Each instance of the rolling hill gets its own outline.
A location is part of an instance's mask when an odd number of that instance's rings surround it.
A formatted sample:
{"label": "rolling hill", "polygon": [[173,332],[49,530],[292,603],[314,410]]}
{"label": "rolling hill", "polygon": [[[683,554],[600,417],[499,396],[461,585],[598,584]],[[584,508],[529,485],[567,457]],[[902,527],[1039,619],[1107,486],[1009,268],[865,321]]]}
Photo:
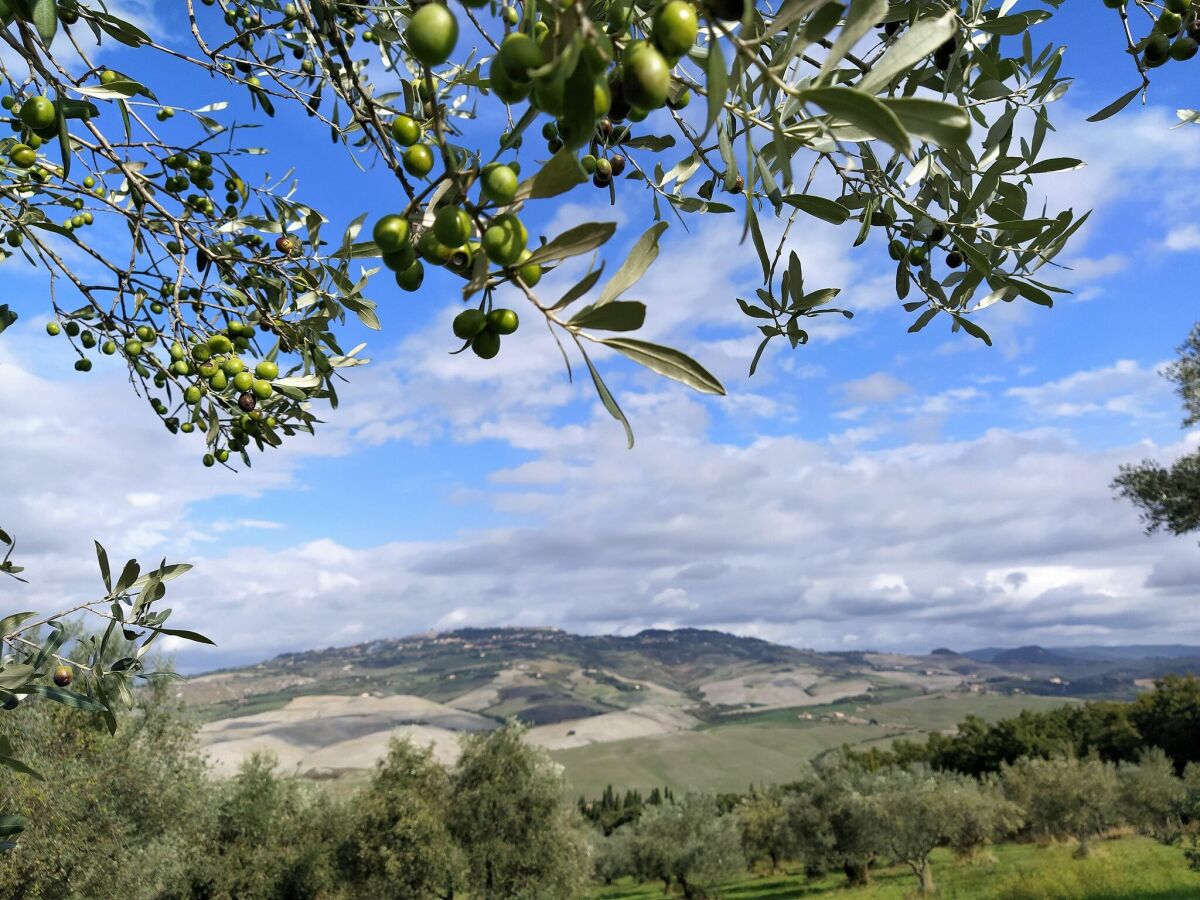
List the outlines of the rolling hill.
{"label": "rolling hill", "polygon": [[251,751],[273,751],[285,768],[313,778],[357,781],[385,750],[391,737],[404,736],[433,749],[447,763],[456,756],[460,734],[495,728],[514,717],[530,726],[528,739],[554,754],[576,789],[591,793],[610,782],[633,786],[667,784],[675,788],[744,789],[749,782],[783,781],[796,776],[812,757],[845,744],[869,744],[951,728],[969,712],[994,719],[1028,708],[1043,708],[1086,693],[1129,694],[1154,666],[1125,654],[1108,661],[1033,648],[964,655],[942,648],[927,656],[864,652],[821,653],[703,629],[649,630],[630,636],[581,636],[549,628],[467,629],[280,655],[257,665],[194,676],[181,687],[182,698],[205,720],[200,735],[218,772],[231,773]]}

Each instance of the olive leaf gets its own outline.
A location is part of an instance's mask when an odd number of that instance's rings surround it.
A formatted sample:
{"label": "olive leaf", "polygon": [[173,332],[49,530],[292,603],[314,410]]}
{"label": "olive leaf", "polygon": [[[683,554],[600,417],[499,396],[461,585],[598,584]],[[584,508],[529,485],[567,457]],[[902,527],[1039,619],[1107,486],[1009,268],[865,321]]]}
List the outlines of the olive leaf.
{"label": "olive leaf", "polygon": [[911,143],[908,135],[895,113],[873,96],[848,87],[810,88],[801,92],[801,99],[816,104],[832,116],[841,119],[890,145],[905,156],[911,156]]}
{"label": "olive leaf", "polygon": [[518,201],[553,197],[566,192],[586,181],[587,177],[573,150],[565,147],[559,151],[532,177],[519,185],[514,200]]}
{"label": "olive leaf", "polygon": [[912,134],[943,147],[947,147],[964,144],[971,135],[971,121],[967,111],[955,105],[925,98],[882,98],[881,104],[892,112],[905,130]]}
{"label": "olive leaf", "polygon": [[601,295],[595,304],[599,306],[610,303],[635,284],[645,273],[657,258],[659,251],[659,239],[668,227],[668,223],[664,221],[654,224],[640,237],[631,250],[624,263],[602,290]]}
{"label": "olive leaf", "polygon": [[842,61],[858,41],[872,29],[876,23],[884,19],[888,11],[888,0],[852,0],[844,25],[833,45],[830,49],[818,73],[817,80],[818,84],[827,84],[838,63]]}
{"label": "olive leaf", "polygon": [[581,345],[580,351],[591,376],[595,388],[602,404],[612,417],[622,424],[626,435],[627,447],[631,449],[634,445],[634,435],[629,422],[589,357]]}
{"label": "olive leaf", "polygon": [[706,74],[707,111],[704,134],[708,133],[722,111],[724,101],[728,88],[729,74],[719,40],[711,40],[709,44],[705,68]]}
{"label": "olive leaf", "polygon": [[850,211],[844,206],[836,201],[814,195],[802,194],[791,194],[782,196],[782,201],[810,215],[836,225],[847,221],[850,216]]}
{"label": "olive leaf", "polygon": [[634,331],[642,327],[645,319],[646,309],[645,304],[635,301],[613,301],[602,305],[598,303],[584,307],[567,323],[573,327],[610,331]]}
{"label": "olive leaf", "polygon": [[721,395],[726,391],[719,381],[697,362],[678,350],[644,341],[628,338],[603,338],[599,342],[614,349],[631,360],[659,374],[680,382],[700,392]]}
{"label": "olive leaf", "polygon": [[[860,90],[876,94],[886,87],[892,79],[905,73],[915,64],[927,57],[957,32],[957,12],[950,11],[941,16],[920,19],[903,32],[880,59],[872,64],[871,69],[859,81],[856,86]],[[1004,94],[1009,94],[1006,88]]]}
{"label": "olive leaf", "polygon": [[533,252],[523,261],[522,265],[529,265],[557,261],[586,253],[606,243],[616,231],[616,223],[597,223],[593,222],[576,226],[568,230]]}
{"label": "olive leaf", "polygon": [[57,0],[30,0],[29,7],[30,17],[43,43],[48,47],[57,32],[58,25]]}

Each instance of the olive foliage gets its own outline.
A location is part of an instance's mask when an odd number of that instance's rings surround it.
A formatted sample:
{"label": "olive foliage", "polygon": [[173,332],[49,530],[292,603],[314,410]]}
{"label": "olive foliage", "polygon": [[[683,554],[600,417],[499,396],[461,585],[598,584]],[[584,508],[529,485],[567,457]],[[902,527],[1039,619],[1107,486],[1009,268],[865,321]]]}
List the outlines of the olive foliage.
{"label": "olive foliage", "polygon": [[934,893],[934,880],[930,857],[935,848],[946,844],[966,853],[977,851],[991,841],[1012,833],[1021,822],[1021,808],[970,777],[918,770],[893,770],[883,775],[874,793],[884,827],[885,843],[891,857],[909,867],[918,880],[918,892],[923,895]]}
{"label": "olive foliage", "polygon": [[[33,611],[12,612],[0,619],[0,704],[5,712],[0,721],[31,701],[45,700],[98,718],[111,736],[118,733],[118,713],[137,708],[136,683],[162,691],[161,682],[176,677],[172,671],[156,671],[148,654],[162,635],[211,644],[209,639],[193,631],[165,626],[172,610],[161,606],[169,582],[190,570],[189,564],[168,564],[165,559],[155,568],[143,573],[137,560],[127,560],[115,577],[105,549],[97,542],[95,546],[103,592],[45,616]],[[0,726],[0,765],[10,776],[39,781],[59,778],[58,766],[48,775],[22,757],[29,741],[15,740],[11,730]],[[12,850],[16,838],[27,826],[26,812],[38,812],[5,806],[12,794],[0,798],[0,851]],[[0,571],[23,583],[23,568],[10,560],[16,541],[6,532],[0,529],[0,543],[8,548]],[[90,632],[79,617],[101,620],[103,631]],[[23,721],[41,722],[37,717]]]}
{"label": "olive foliage", "polygon": [[[0,780],[0,802],[30,811],[30,821],[17,852],[0,855],[0,898],[59,900],[120,896],[136,900],[275,900],[282,898],[439,900],[456,896],[554,898],[578,896],[589,875],[585,838],[574,808],[557,789],[562,787],[540,751],[523,743],[513,728],[479,737],[459,768],[446,769],[425,750],[397,740],[365,785],[341,799],[322,785],[282,772],[270,756],[251,755],[231,778],[214,778],[196,741],[197,723],[161,681],[137,694],[136,713],[121,718],[116,735],[110,736],[98,714],[75,711],[43,700],[26,704],[0,720],[0,728],[48,778]],[[523,842],[509,849],[483,838],[486,833],[520,837]],[[473,879],[468,862],[494,873],[491,889]],[[479,830],[464,830],[465,821],[476,821]],[[480,755],[497,764],[481,768]]]}
{"label": "olive foliage", "polygon": [[707,896],[709,889],[743,871],[746,867],[739,818],[733,814],[720,815],[716,800],[709,796],[693,794],[674,802],[648,807],[636,824],[628,827],[633,829],[632,871],[641,879],[661,881],[667,892],[676,884],[687,899]]}
{"label": "olive foliage", "polygon": [[512,724],[489,734],[472,735],[464,739],[463,753],[452,775],[446,824],[449,833],[462,852],[466,872],[464,879],[467,894],[484,897],[516,900],[570,896],[591,872],[590,848],[584,832],[582,819],[573,805],[564,802],[565,784],[560,766],[552,762],[546,754],[523,743],[521,727]]}
{"label": "olive foliage", "polygon": [[163,680],[137,692],[134,713],[122,717],[115,734],[110,735],[100,715],[35,698],[0,716],[1,737],[40,778],[13,775],[0,779],[0,807],[21,810],[25,820],[18,851],[0,854],[0,898],[150,897],[187,879],[186,848],[200,845],[213,818],[205,766],[194,741],[194,727],[186,721]]}
{"label": "olive foliage", "polygon": [[1091,844],[1105,829],[1119,822],[1117,767],[1096,758],[1082,759],[1081,758],[1023,759],[1002,768],[1001,779],[1007,797],[1025,810],[1027,830],[1032,837],[1044,840],[1071,838],[1079,842],[1079,856],[1088,855]]}
{"label": "olive foliage", "polygon": [[454,897],[455,886],[465,881],[463,854],[449,833],[445,813],[450,801],[451,780],[448,772],[433,759],[431,751],[394,739],[385,758],[379,761],[368,785],[356,796],[349,822],[349,835],[339,850],[341,869],[361,898]]}
{"label": "olive foliage", "polygon": [[[1149,458],[1137,464],[1124,465],[1112,484],[1119,494],[1139,507],[1148,534],[1164,529],[1175,536],[1200,530],[1200,450],[1182,456],[1167,467]],[[1174,385],[1185,409],[1184,428],[1200,424],[1200,322],[1178,349],[1178,357],[1163,373]]]}
{"label": "olive foliage", "polygon": [[[128,367],[135,388],[170,431],[199,435],[205,464],[228,464],[316,427],[319,401],[337,406],[337,380],[366,359],[338,339],[348,313],[378,328],[371,277],[390,269],[403,289],[420,290],[426,266],[444,266],[462,276],[462,309],[449,345],[490,359],[521,321],[507,297],[546,324],[565,355],[582,360],[605,407],[633,433],[588,352],[602,346],[705,393],[725,391],[711,372],[679,351],[632,337],[645,320],[645,304],[625,297],[654,261],[664,229],[704,215],[737,218],[748,252],[761,263],[762,285],[738,304],[762,334],[751,372],[770,340],[805,344],[813,317],[840,314],[837,286],[813,284],[792,244],[809,219],[848,225],[846,241],[892,257],[897,298],[913,316],[912,332],[937,320],[990,344],[981,313],[997,301],[1053,304],[1053,262],[1087,216],[1040,207],[1037,178],[1083,164],[1044,153],[1052,105],[1068,91],[1063,47],[1038,41],[1037,28],[1062,4],[933,0],[785,0],[752,4],[742,0],[544,0],[393,3],[322,0],[189,0],[163,8],[165,30],[191,39],[166,43],[93,0],[0,0],[0,73],[12,136],[0,142],[3,250],[48,273],[54,332],[67,334],[82,372],[108,355]],[[347,151],[346,175],[372,168],[392,180],[393,194],[333,235],[290,176],[268,178],[250,125],[295,109]],[[537,240],[522,219],[589,190],[588,180],[610,198],[644,190],[653,222],[617,267],[599,258],[559,297],[536,291],[544,270],[606,248],[617,223],[593,220]],[[1129,44],[1139,74],[1155,63],[1165,23]],[[182,79],[210,82],[213,101],[193,108],[173,97]],[[97,46],[120,44],[119,66],[96,63]],[[1173,32],[1184,42],[1195,18],[1188,4]],[[235,118],[230,99],[252,106],[251,120]],[[1129,23],[1123,3],[1112,27]]]}

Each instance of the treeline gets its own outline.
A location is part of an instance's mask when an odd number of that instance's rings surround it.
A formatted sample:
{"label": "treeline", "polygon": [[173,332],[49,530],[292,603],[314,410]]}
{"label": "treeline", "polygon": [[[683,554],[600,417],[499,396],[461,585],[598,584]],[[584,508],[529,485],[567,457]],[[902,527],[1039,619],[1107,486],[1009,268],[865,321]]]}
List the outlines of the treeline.
{"label": "treeline", "polygon": [[611,834],[618,827],[638,820],[646,806],[659,806],[665,802],[673,803],[676,797],[669,786],[652,788],[644,798],[641,791],[636,789],[627,789],[623,795],[617,792],[610,783],[603,791],[601,797],[591,802],[581,795],[578,802],[578,808],[582,816],[606,835]]}
{"label": "treeline", "polygon": [[645,803],[635,790],[621,794],[609,787],[601,798],[580,806],[599,829],[595,871],[606,882],[625,876],[677,886],[686,897],[706,896],[716,885],[762,863],[774,870],[785,860],[802,864],[811,875],[841,870],[851,885],[864,884],[877,865],[900,863],[912,869],[921,893],[933,891],[932,850],[944,846],[967,858],[984,853],[988,844],[1000,840],[1075,840],[1083,857],[1094,839],[1113,827],[1130,827],[1170,845],[1187,841],[1184,855],[1194,868],[1200,868],[1200,848],[1194,836],[1200,820],[1200,680],[1170,675],[1134,702],[1092,702],[1045,712],[1026,712],[993,724],[971,715],[952,736],[935,734],[925,741],[897,741],[890,750],[857,751],[847,747],[816,762],[810,775],[791,784],[747,792],[745,796],[690,796],[675,804]]}
{"label": "treeline", "polygon": [[922,895],[935,889],[931,855],[936,848],[949,847],[962,858],[979,858],[993,841],[1077,841],[1079,857],[1088,855],[1092,842],[1114,827],[1131,827],[1167,843],[1178,843],[1191,823],[1200,818],[1200,764],[1189,764],[1181,778],[1163,751],[1152,749],[1135,762],[1111,763],[1095,758],[1022,759],[981,777],[917,766],[867,769],[840,753],[816,763],[811,775],[794,783],[750,792],[726,811],[723,798],[691,794],[674,803],[644,805],[638,818],[594,840],[596,876],[607,883],[622,877],[661,882],[666,892],[677,887],[686,899],[714,896],[719,885],[761,865],[775,871],[784,860],[802,866],[812,877],[841,870],[850,885],[865,885],[878,866],[902,864],[911,870]]}
{"label": "treeline", "polygon": [[143,691],[113,738],[83,713],[47,703],[32,703],[2,717],[2,727],[24,759],[46,776],[45,782],[19,776],[0,781],[0,809],[18,810],[31,821],[14,851],[0,855],[0,898],[47,900],[120,897],[124,900],[378,900],[398,898],[564,898],[578,896],[592,880],[588,828],[567,795],[561,772],[544,754],[525,744],[515,726],[465,738],[460,762],[450,770],[410,743],[394,742],[365,785],[346,800],[335,799],[325,787],[279,773],[270,759],[254,756],[229,780],[212,779],[195,741],[195,726],[161,689]]}
{"label": "treeline", "polygon": [[872,769],[923,764],[938,770],[977,775],[995,772],[1021,758],[1094,757],[1111,762],[1136,761],[1146,747],[1161,748],[1181,774],[1186,764],[1200,761],[1200,680],[1193,676],[1168,675],[1156,682],[1156,687],[1131,702],[1093,701],[1046,711],[1027,711],[991,724],[976,716],[968,716],[953,735],[933,734],[923,741],[898,740],[888,749],[872,748],[866,751],[844,750],[858,764]]}

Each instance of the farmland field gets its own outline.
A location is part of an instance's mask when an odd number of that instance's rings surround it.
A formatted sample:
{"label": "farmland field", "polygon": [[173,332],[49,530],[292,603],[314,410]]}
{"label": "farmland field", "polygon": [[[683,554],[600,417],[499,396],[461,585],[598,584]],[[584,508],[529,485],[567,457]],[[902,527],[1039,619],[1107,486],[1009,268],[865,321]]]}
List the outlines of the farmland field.
{"label": "farmland field", "polygon": [[[824,707],[768,711],[728,717],[701,730],[596,744],[554,752],[553,757],[564,766],[572,789],[591,797],[600,793],[607,784],[643,788],[664,784],[678,790],[744,791],[749,784],[784,783],[801,775],[812,758],[844,744],[867,745],[952,727],[970,713],[992,721],[1024,710],[1054,708],[1071,701],[1033,696],[954,693],[911,697],[875,704],[842,703]],[[799,719],[804,713],[818,716],[835,713],[877,721],[875,725]]]}
{"label": "farmland field", "polygon": [[[437,747],[439,758],[450,761],[458,749],[457,711],[484,717],[480,727],[493,728],[514,717],[531,727],[527,740],[551,752],[564,767],[573,792],[594,796],[608,784],[643,789],[667,785],[676,790],[744,790],[747,785],[793,781],[814,757],[847,744],[862,747],[949,730],[971,714],[990,720],[1079,701],[1061,695],[1078,682],[1071,670],[1050,685],[1051,671],[1011,672],[946,652],[925,657],[872,653],[822,654],[709,631],[649,631],[626,638],[569,635],[552,629],[469,630],[381,641],[281,656],[255,666],[200,676],[179,688],[187,703],[206,724],[201,734],[206,747],[226,774],[255,749],[275,752],[287,770],[312,777],[341,792],[347,779],[356,784],[393,737],[406,736]],[[363,705],[391,709],[386,717],[358,714]],[[997,678],[1011,686],[995,691]]]}

